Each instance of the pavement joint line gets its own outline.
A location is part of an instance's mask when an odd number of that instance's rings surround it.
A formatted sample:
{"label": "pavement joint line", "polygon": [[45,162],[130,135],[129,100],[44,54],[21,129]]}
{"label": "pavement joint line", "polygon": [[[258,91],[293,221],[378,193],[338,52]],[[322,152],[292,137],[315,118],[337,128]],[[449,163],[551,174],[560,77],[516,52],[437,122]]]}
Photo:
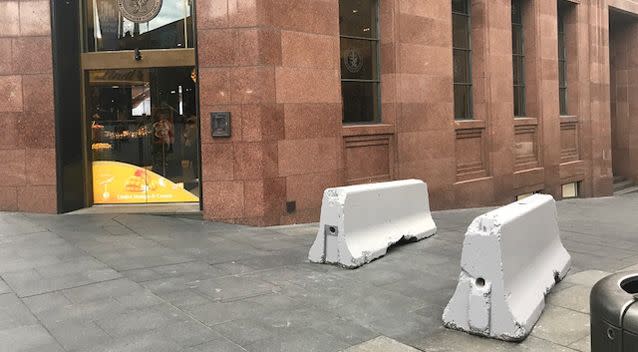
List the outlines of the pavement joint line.
{"label": "pavement joint line", "polygon": [[[599,255],[583,250],[573,249],[567,249],[569,253],[575,253],[588,255],[597,257],[602,258],[609,258],[609,256]],[[633,254],[629,254],[625,256],[616,256],[615,258],[620,261],[633,257],[637,257],[635,256],[638,255],[638,250],[637,253]],[[617,248],[605,246],[600,245],[602,246],[599,247],[605,247],[611,249],[618,250],[621,248]]]}
{"label": "pavement joint line", "polygon": [[[158,300],[171,307],[179,311],[183,314],[199,324],[199,325],[212,332],[220,336],[228,341],[232,344],[235,345],[243,350],[249,352],[244,347],[237,343],[218,331],[212,328],[214,325],[210,326],[205,323],[194,316],[187,311],[180,308],[176,306],[172,303],[170,301],[166,300],[160,296],[156,295],[156,294],[152,292],[150,293],[158,299]],[[201,343],[200,346],[207,342],[214,341],[214,339]],[[193,345],[189,347],[194,347]],[[233,320],[228,320],[231,321]]]}
{"label": "pavement joint line", "polygon": [[[594,234],[587,232],[578,231],[571,229],[562,229],[561,227],[560,231],[561,233],[563,232],[567,232],[576,234],[584,236],[591,238],[595,238],[599,239],[600,238],[600,234]],[[614,248],[616,247],[612,247],[610,248]]]}
{"label": "pavement joint line", "polygon": [[193,260],[178,263],[170,264],[164,264],[154,265],[146,267],[133,269],[128,269],[119,271],[117,272],[124,273],[131,271],[147,269],[151,269],[149,270],[170,266],[182,264],[193,263],[200,261],[197,259],[191,259]]}
{"label": "pavement joint line", "polygon": [[[567,232],[570,232],[591,237],[596,237],[601,235],[589,232],[584,232],[583,230],[579,231],[576,231],[571,228],[565,229],[559,225],[559,229],[562,233],[563,231]],[[614,224],[610,224],[608,225],[612,225]]]}
{"label": "pavement joint line", "polygon": [[[184,261],[180,261],[168,264],[163,264],[166,265],[175,265],[184,264],[196,261],[198,260],[191,258],[191,260]],[[128,268],[122,271],[141,270],[146,269],[151,267],[142,266],[140,267],[134,267]],[[123,272],[121,271],[116,269],[105,263],[103,263],[113,270],[119,273]],[[166,248],[165,246],[165,249],[172,249],[170,248]]]}
{"label": "pavement joint line", "polygon": [[[619,250],[630,251],[638,253],[638,245],[634,245],[634,247],[630,247],[619,245],[615,246],[611,246],[602,244],[599,245],[608,249]],[[563,242],[574,242],[580,244],[591,244],[579,238],[569,238],[569,239],[562,237]],[[591,239],[596,239],[601,237],[582,233],[570,231],[561,231],[561,233],[569,232],[577,235],[580,237],[587,237]]]}
{"label": "pavement joint line", "polygon": [[[240,277],[265,272],[271,270],[291,266],[287,264],[285,265],[262,269],[255,269],[251,271],[244,272],[233,274],[224,274],[220,276],[206,278],[203,280],[216,279],[223,279],[233,277]],[[175,278],[175,276],[166,276],[153,279],[138,281],[133,281],[139,283],[146,283],[159,280],[166,279]],[[234,260],[225,262],[212,264],[203,261],[201,262],[205,263],[210,266],[218,265],[223,264],[239,262]],[[195,260],[187,262],[182,263],[168,264],[161,266],[165,266],[181,264],[200,261],[201,260],[195,259]],[[262,278],[258,278],[261,280],[268,283],[277,286],[279,286],[275,283]],[[128,269],[126,271],[148,269],[146,268],[138,268],[136,269]],[[148,267],[151,268],[158,268],[156,267]]]}
{"label": "pavement joint line", "polygon": [[36,320],[39,324],[49,335],[58,345],[63,351],[68,351],[64,346],[58,339],[49,329],[44,323],[31,309],[24,301],[23,298],[20,297],[16,295],[21,303],[29,312]]}
{"label": "pavement joint line", "polygon": [[63,288],[44,292],[36,294],[30,295],[20,296],[16,294],[19,298],[23,299],[35,297],[53,293],[60,293],[64,294],[64,292],[62,291],[93,285],[100,283],[104,283],[119,280],[126,279],[124,280],[129,280],[128,278],[124,277],[116,277],[118,278],[107,279],[105,280],[88,283],[83,284],[66,288]]}
{"label": "pavement joint line", "polygon": [[227,303],[240,301],[253,298],[262,297],[266,296],[280,293],[280,291],[272,291],[270,292],[264,292],[258,293],[251,295],[242,296],[234,297],[226,299],[214,299],[211,297],[205,294],[204,295],[209,298],[214,302],[223,303]]}
{"label": "pavement joint line", "polygon": [[[530,335],[531,336],[540,340],[542,340],[554,345],[560,346],[572,351],[581,352],[581,351],[563,344],[554,342],[544,338],[534,335],[533,331]],[[571,343],[570,344],[570,345],[579,341],[583,339],[581,338]]]}
{"label": "pavement joint line", "polygon": [[[23,236],[41,233],[46,232],[52,232],[45,228],[43,228],[42,230],[22,233],[11,234],[3,235],[5,234],[0,234],[0,238],[5,237],[14,237]],[[0,244],[2,244],[1,242]]]}

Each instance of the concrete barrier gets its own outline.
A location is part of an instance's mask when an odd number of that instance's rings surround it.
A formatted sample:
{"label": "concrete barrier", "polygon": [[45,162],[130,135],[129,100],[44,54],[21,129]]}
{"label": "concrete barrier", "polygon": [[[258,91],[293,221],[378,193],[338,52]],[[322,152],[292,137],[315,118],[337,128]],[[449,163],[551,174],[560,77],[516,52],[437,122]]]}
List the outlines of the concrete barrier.
{"label": "concrete barrier", "polygon": [[388,247],[402,239],[418,240],[431,236],[437,231],[430,212],[427,185],[421,180],[403,180],[398,181],[341,187],[326,189],[323,197],[319,230],[315,241],[309,252],[309,258],[311,262],[336,264],[350,268],[358,267],[386,254]]}
{"label": "concrete barrier", "polygon": [[510,341],[519,341],[526,338],[539,318],[545,306],[545,296],[555,284],[565,276],[572,260],[560,241],[555,202],[551,196],[538,194],[487,213],[476,218],[468,228],[464,240],[461,263],[462,269],[456,291],[444,311],[443,320],[446,327],[488,337]]}

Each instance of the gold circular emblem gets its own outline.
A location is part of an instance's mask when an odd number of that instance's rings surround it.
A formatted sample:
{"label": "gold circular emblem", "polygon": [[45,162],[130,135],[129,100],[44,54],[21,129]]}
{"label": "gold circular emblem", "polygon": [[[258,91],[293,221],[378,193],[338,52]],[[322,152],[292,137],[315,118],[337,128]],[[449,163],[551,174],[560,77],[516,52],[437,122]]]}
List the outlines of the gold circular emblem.
{"label": "gold circular emblem", "polygon": [[158,15],[162,7],[162,0],[118,0],[118,6],[123,17],[135,23],[142,23],[150,21]]}

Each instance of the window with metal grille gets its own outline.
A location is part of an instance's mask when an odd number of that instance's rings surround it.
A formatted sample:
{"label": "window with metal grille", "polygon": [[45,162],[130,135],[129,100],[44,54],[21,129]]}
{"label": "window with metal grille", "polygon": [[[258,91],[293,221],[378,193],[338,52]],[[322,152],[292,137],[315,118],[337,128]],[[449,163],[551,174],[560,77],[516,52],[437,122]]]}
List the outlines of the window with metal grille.
{"label": "window with metal grille", "polygon": [[367,123],[380,121],[380,96],[379,47],[378,14],[378,2],[374,0],[340,0],[339,5],[341,76],[341,80],[343,111],[343,123]]}
{"label": "window with metal grille", "polygon": [[470,0],[452,0],[453,41],[453,71],[454,93],[454,113],[455,119],[472,119],[472,90],[471,67],[471,58],[472,54],[471,43],[471,7]]}
{"label": "window with metal grille", "polygon": [[563,6],[559,6],[558,11],[558,59],[559,81],[559,93],[560,115],[568,115],[567,98],[567,91],[568,87],[567,82],[567,69],[566,40],[565,22],[566,10]]}
{"label": "window with metal grille", "polygon": [[514,109],[514,116],[519,117],[525,116],[526,112],[526,104],[525,69],[525,58],[524,41],[522,0],[512,0],[511,4],[512,8],[512,44],[513,66],[513,87]]}

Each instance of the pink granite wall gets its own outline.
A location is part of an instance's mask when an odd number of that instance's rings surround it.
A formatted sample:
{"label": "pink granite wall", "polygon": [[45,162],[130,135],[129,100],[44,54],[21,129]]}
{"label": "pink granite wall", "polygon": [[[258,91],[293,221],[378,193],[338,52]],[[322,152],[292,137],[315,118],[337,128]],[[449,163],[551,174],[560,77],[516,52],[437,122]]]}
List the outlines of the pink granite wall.
{"label": "pink granite wall", "polygon": [[0,169],[0,210],[34,212],[56,212],[56,178],[54,109],[53,100],[50,12],[48,1],[34,0],[1,0],[0,5],[0,88],[0,158],[2,165]]}

